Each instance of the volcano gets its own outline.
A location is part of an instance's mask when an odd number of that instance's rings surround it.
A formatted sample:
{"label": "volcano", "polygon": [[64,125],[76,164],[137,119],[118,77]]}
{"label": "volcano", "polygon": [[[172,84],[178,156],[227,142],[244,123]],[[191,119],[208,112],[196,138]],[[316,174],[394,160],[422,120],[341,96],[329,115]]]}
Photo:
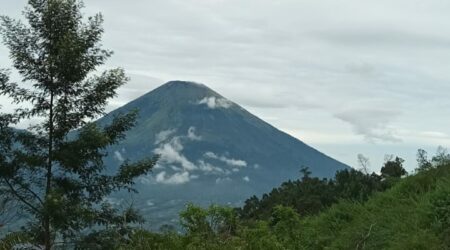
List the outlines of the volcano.
{"label": "volcano", "polygon": [[302,166],[307,166],[315,177],[332,177],[337,170],[348,168],[348,166],[318,151],[299,140],[279,130],[202,84],[182,81],[171,81],[111,112],[99,120],[98,124],[108,124],[116,114],[137,110],[139,115],[135,126],[128,132],[125,140],[110,149],[106,161],[111,170],[117,168],[125,159],[136,160],[158,154],[161,159],[150,174],[139,179],[137,186],[139,193],[132,196],[123,193],[111,198],[111,202],[121,204],[132,202],[142,213],[152,228],[156,228],[164,224],[175,224],[178,219],[178,213],[186,203],[191,202],[201,205],[206,205],[214,203],[235,206],[242,205],[245,200],[253,195],[260,195],[279,185],[284,181],[301,177],[299,171]]}

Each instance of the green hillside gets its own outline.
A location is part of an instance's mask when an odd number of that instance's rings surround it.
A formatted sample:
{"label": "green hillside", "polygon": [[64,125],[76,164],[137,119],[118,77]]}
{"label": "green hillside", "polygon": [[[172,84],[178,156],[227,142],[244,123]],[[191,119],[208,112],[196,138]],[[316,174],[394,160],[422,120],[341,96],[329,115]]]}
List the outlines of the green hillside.
{"label": "green hillside", "polygon": [[392,187],[383,192],[377,192],[364,202],[341,200],[325,210],[316,215],[301,217],[294,208],[279,206],[273,207],[271,218],[258,220],[250,220],[239,218],[235,210],[226,207],[212,206],[205,209],[191,205],[181,214],[181,222],[186,232],[182,234],[176,233],[167,228],[163,233],[153,233],[142,231],[135,232],[132,237],[132,241],[124,245],[122,249],[450,249],[450,164],[444,163],[414,175],[394,181]]}
{"label": "green hillside", "polygon": [[450,249],[450,165],[447,164],[416,175],[405,178],[389,190],[375,195],[365,203],[359,203],[341,202],[320,215],[306,218],[302,221],[300,230],[301,238],[301,248],[308,249]]}
{"label": "green hillside", "polygon": [[[337,173],[334,179],[327,180],[308,176],[307,171],[303,170],[306,174],[300,180],[286,182],[259,200],[253,197],[248,199],[244,208],[236,208],[213,205],[206,208],[190,204],[180,214],[181,232],[170,226],[163,226],[159,232],[152,232],[125,225],[113,227],[100,231],[91,233],[80,239],[76,245],[61,245],[63,249],[146,249],[309,249],[450,249],[450,154],[443,158],[434,157],[432,163],[427,161],[416,174],[401,178],[387,175],[388,171],[382,171],[380,175],[373,174],[365,174],[355,170],[343,170]],[[6,249],[18,243],[31,241],[26,234],[10,234],[0,242],[0,249]],[[385,166],[396,163],[397,169],[402,168],[401,161],[386,161]],[[340,198],[330,200],[325,198],[331,194]],[[315,187],[315,192],[309,192]]]}

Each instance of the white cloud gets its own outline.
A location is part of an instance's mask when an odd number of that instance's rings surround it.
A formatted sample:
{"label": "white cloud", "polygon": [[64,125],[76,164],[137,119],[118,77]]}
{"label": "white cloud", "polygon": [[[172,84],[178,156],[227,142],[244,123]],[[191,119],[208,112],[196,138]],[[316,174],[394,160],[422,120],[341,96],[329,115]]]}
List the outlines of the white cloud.
{"label": "white cloud", "polygon": [[245,182],[249,182],[250,180],[251,179],[247,176],[243,177],[243,179]]}
{"label": "white cloud", "polygon": [[221,108],[227,108],[231,107],[232,103],[226,99],[224,98],[218,98],[214,96],[211,97],[206,97],[197,102],[199,103],[197,104],[205,104],[208,108],[212,109]]}
{"label": "white cloud", "polygon": [[198,166],[199,170],[200,170],[208,174],[224,174],[225,172],[224,170],[211,164],[206,162],[202,160],[199,160],[198,162]]}
{"label": "white cloud", "polygon": [[[201,136],[196,135],[196,131],[195,127],[191,126],[188,130],[186,135],[178,136],[173,137],[170,141],[167,141],[168,137],[174,134],[176,130],[172,129],[161,131],[157,136],[157,141],[159,145],[153,152],[160,155],[160,165],[169,164],[180,164],[184,170],[191,171],[197,169],[197,166],[186,157],[182,153],[183,148],[182,141],[186,139],[196,141],[201,140]],[[177,170],[177,166],[170,166],[175,170]]]}
{"label": "white cloud", "polygon": [[[171,175],[167,175],[165,171],[162,171],[156,175],[156,181],[157,183],[168,184],[183,184],[188,182],[191,180],[191,176],[190,175],[187,171],[179,173],[175,173]],[[196,178],[195,175],[194,178]]]}
{"label": "white cloud", "polygon": [[218,184],[230,182],[233,180],[229,177],[221,178],[223,177],[218,177],[217,179],[216,177],[215,183]]}
{"label": "white cloud", "polygon": [[177,138],[174,138],[169,142],[161,145],[153,151],[155,152],[153,153],[160,155],[160,162],[162,163],[173,164],[179,164],[186,170],[194,170],[198,168],[182,154],[183,147],[178,136]]}
{"label": "white cloud", "polygon": [[192,140],[196,141],[201,140],[201,136],[199,136],[195,134],[196,130],[196,128],[192,126],[188,129],[188,132],[187,137]]}
{"label": "white cloud", "polygon": [[118,160],[119,162],[123,162],[124,160],[124,159],[122,155],[119,151],[114,151],[114,158]]}
{"label": "white cloud", "polygon": [[154,144],[156,145],[168,139],[169,137],[170,136],[176,132],[176,129],[167,129],[169,130],[164,130],[160,132],[155,136],[155,140]]}
{"label": "white cloud", "polygon": [[162,169],[165,167],[163,165],[158,162],[157,162],[153,168],[154,169]]}
{"label": "white cloud", "polygon": [[206,157],[213,159],[219,160],[223,162],[224,162],[230,166],[240,167],[244,167],[248,165],[247,164],[246,161],[242,160],[237,160],[232,158],[228,158],[224,156],[220,156],[212,152],[207,152],[203,155]]}
{"label": "white cloud", "polygon": [[154,177],[149,174],[145,176],[141,176],[137,178],[138,182],[145,185],[149,185],[154,184],[156,183]]}
{"label": "white cloud", "polygon": [[181,168],[171,165],[170,168],[175,171],[178,172],[182,170]]}

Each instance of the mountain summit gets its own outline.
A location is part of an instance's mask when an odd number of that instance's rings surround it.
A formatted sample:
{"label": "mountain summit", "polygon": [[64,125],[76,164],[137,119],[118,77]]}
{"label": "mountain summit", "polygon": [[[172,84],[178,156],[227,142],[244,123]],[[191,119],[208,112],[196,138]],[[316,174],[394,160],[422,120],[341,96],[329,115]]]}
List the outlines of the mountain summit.
{"label": "mountain summit", "polygon": [[[134,198],[137,205],[150,221],[153,227],[177,218],[177,212],[189,201],[204,205],[212,203],[239,205],[252,195],[261,195],[289,179],[296,179],[300,177],[299,171],[302,166],[308,166],[315,176],[332,177],[337,170],[349,167],[316,150],[297,139],[275,128],[219,94],[202,84],[180,81],[171,81],[142,96],[118,109],[113,111],[98,121],[100,124],[109,121],[114,115],[138,109],[139,116],[135,127],[128,132],[125,140],[111,151],[107,160],[109,165],[116,166],[126,159],[132,160],[155,154],[161,155],[160,161],[150,175],[140,179],[138,186],[139,194]],[[127,196],[117,197],[116,202],[123,202]]]}

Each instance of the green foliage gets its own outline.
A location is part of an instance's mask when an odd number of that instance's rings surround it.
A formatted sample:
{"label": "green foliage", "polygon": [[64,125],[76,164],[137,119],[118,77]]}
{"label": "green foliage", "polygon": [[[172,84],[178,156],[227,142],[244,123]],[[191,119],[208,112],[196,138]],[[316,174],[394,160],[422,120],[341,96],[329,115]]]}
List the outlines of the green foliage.
{"label": "green foliage", "polygon": [[[444,246],[445,236],[441,234],[442,230],[432,229],[439,226],[435,219],[437,214],[434,200],[442,200],[438,197],[448,197],[444,194],[438,195],[443,187],[448,188],[448,182],[450,178],[450,166],[447,165],[412,176],[402,180],[391,189],[385,192],[377,194],[364,203],[341,202],[335,205],[317,217],[311,217],[304,220],[304,228],[308,227],[313,228],[304,238],[309,249],[345,249],[349,247],[359,249],[446,249]],[[426,240],[426,244],[421,240]]]}
{"label": "green foliage", "polygon": [[383,183],[380,176],[374,173],[370,174],[366,174],[362,172],[353,169],[347,170],[338,171],[335,176],[334,183],[335,183],[334,190],[335,195],[340,198],[343,199],[358,201],[365,201],[375,192],[382,191],[390,187],[385,183]]}
{"label": "green foliage", "polygon": [[444,245],[450,248],[450,179],[448,179],[439,183],[437,190],[431,198],[430,210],[431,210],[429,215],[433,222],[433,227],[436,232],[444,239]]}
{"label": "green foliage", "polygon": [[[337,189],[347,198],[339,200],[317,214],[301,216],[295,208],[278,204],[274,205],[268,218],[244,220],[226,214],[233,214],[229,208],[216,206],[205,208],[197,207],[191,204],[181,214],[181,220],[186,234],[137,232],[125,249],[264,249],[306,249],[310,250],[337,249],[450,249],[450,197],[450,164],[445,165],[436,165],[415,175],[397,180],[388,190],[380,176],[370,175],[350,171],[338,173],[338,180],[333,181],[333,188],[345,184],[349,185]],[[230,234],[218,229],[230,224],[234,225],[236,220],[236,229]],[[307,183],[313,179],[307,173],[300,181]],[[365,193],[372,187],[377,190],[370,194]],[[366,191],[354,192],[359,188],[367,188]],[[248,200],[256,203],[257,197]],[[360,182],[361,186],[356,185]]]}
{"label": "green foliage", "polygon": [[440,166],[450,164],[450,155],[447,150],[447,149],[440,146],[439,146],[436,153],[432,158],[432,163],[436,166]]}
{"label": "green foliage", "polygon": [[417,153],[417,157],[418,169],[417,167],[416,171],[421,171],[428,170],[432,168],[432,163],[428,160],[427,153],[425,150],[421,149],[419,149]]}
{"label": "green foliage", "polygon": [[288,249],[297,249],[300,244],[300,235],[302,228],[300,224],[300,218],[297,212],[293,209],[289,207],[279,205],[274,208],[271,224],[273,229],[273,233],[276,237],[278,241],[283,246]]}
{"label": "green foliage", "polygon": [[17,232],[13,233],[10,233],[0,240],[0,249],[13,249],[14,246],[23,244],[27,244],[31,241],[33,240],[32,236],[24,232]]}
{"label": "green foliage", "polygon": [[381,169],[381,175],[386,178],[399,178],[407,174],[406,170],[403,168],[403,164],[404,160],[401,158],[397,157],[393,160],[389,160],[385,162],[383,167]]}
{"label": "green foliage", "polygon": [[[181,250],[186,249],[183,241],[182,236],[174,232],[154,233],[143,230],[138,230],[133,232],[131,236],[130,241],[126,244],[122,244],[116,249],[124,250],[134,249],[137,250],[145,250],[149,249],[156,250],[164,250],[171,249],[175,250],[179,249]],[[110,248],[115,249],[117,248]]]}
{"label": "green foliage", "polygon": [[273,189],[269,194],[264,194],[260,200],[255,196],[245,201],[245,205],[239,211],[241,218],[248,220],[263,219],[268,220],[272,214],[275,206],[280,205],[291,207],[295,209],[300,215],[313,215],[318,213],[329,207],[337,202],[341,199],[345,199],[359,201],[365,201],[375,192],[382,191],[388,188],[391,184],[382,181],[382,178],[374,173],[368,174],[352,169],[346,169],[337,172],[334,179],[328,180],[315,177],[310,177],[310,172],[306,169],[302,169],[302,178],[298,180],[285,182],[278,188]]}
{"label": "green foliage", "polygon": [[208,249],[214,247],[209,243],[219,241],[223,247],[230,243],[235,235],[238,227],[238,221],[236,212],[232,208],[215,205],[211,205],[206,209],[189,204],[188,203],[185,210],[180,213],[181,224],[187,231],[188,246],[195,249],[199,248]]}
{"label": "green foliage", "polygon": [[[242,233],[242,237],[244,240],[243,249],[256,250],[260,249],[271,250],[282,249],[281,245],[278,241],[276,237],[272,232],[268,222],[264,221],[258,221],[252,226],[244,229]],[[236,249],[240,249],[237,246]]]}

